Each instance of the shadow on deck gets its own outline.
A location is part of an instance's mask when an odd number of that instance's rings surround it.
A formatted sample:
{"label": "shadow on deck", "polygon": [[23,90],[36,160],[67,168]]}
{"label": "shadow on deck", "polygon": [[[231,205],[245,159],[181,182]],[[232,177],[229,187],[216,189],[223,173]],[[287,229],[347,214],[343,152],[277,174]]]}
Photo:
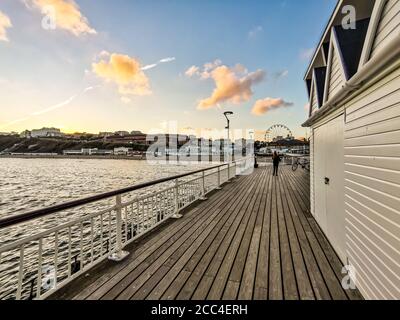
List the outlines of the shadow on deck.
{"label": "shadow on deck", "polygon": [[309,211],[309,175],[302,169],[292,172],[290,167],[282,167],[279,178],[272,177],[272,168],[268,166],[257,169],[252,175],[239,177],[219,191],[211,195],[207,201],[201,202],[187,211],[182,219],[169,222],[127,248],[132,254],[121,263],[105,261],[54,294],[50,299],[192,299],[198,300],[241,299],[265,300],[270,299],[363,299],[357,290],[343,290],[341,285],[342,273],[342,264]]}

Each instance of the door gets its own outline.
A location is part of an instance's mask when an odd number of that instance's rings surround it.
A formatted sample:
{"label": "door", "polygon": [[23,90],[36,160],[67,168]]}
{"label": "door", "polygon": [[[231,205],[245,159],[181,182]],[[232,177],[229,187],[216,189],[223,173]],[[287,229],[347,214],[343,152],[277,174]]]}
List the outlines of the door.
{"label": "door", "polygon": [[314,130],[314,189],[315,194],[314,198],[315,204],[315,218],[318,223],[324,232],[326,233],[327,228],[326,207],[326,187],[324,181],[326,174],[326,154],[325,150],[326,144],[326,140],[325,133],[326,131],[324,127],[320,127]]}
{"label": "door", "polygon": [[314,171],[315,177],[315,213],[316,219],[319,224],[343,263],[346,263],[345,228],[344,197],[344,116],[342,115],[315,130],[315,159]]}
{"label": "door", "polygon": [[327,235],[332,245],[338,254],[343,263],[346,263],[346,248],[344,198],[344,117],[343,115],[328,123],[326,128],[327,138],[327,143],[326,176],[329,180],[326,186],[326,213],[328,230]]}

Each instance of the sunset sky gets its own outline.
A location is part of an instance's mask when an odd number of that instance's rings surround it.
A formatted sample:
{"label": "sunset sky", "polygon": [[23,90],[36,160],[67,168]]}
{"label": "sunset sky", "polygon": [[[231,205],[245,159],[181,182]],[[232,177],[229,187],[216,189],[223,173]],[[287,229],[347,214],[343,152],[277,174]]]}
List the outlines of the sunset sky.
{"label": "sunset sky", "polygon": [[305,136],[305,129],[300,127],[307,115],[306,109],[307,99],[303,76],[321,33],[337,0],[265,0],[261,1],[215,0],[94,0],[0,0],[0,132],[39,128],[45,126],[59,127],[65,132],[91,132],[123,130],[141,130],[145,132],[161,129],[166,121],[176,121],[181,133],[191,128],[223,128],[226,122],[221,113],[227,110],[233,110],[232,127],[262,131],[276,123],[286,124],[298,136]]}

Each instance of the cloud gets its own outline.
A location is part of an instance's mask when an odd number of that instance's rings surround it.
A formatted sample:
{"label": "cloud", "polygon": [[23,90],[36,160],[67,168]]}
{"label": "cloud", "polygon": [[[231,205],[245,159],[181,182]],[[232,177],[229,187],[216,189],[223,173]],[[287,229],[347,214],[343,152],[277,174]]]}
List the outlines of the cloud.
{"label": "cloud", "polygon": [[189,77],[194,77],[192,76],[197,75],[201,74],[199,72],[199,67],[193,65],[193,66],[190,67],[185,73],[186,76]]}
{"label": "cloud", "polygon": [[67,31],[71,33],[76,36],[79,36],[87,34],[97,34],[96,30],[92,28],[89,24],[88,19],[82,14],[78,5],[74,0],[24,0],[24,1],[28,8],[34,8],[40,10],[44,15],[50,19],[54,18],[54,22],[56,27]]}
{"label": "cloud", "polygon": [[98,55],[98,57],[104,57],[102,58],[106,57],[109,57],[110,55],[110,53],[108,51],[104,50],[102,50]]}
{"label": "cloud", "polygon": [[49,107],[40,110],[32,113],[29,115],[23,118],[17,119],[7,123],[0,126],[0,128],[5,128],[15,124],[18,123],[28,120],[33,117],[42,115],[44,114],[63,107],[68,105],[80,96],[85,94],[86,93],[99,87],[100,86],[91,86],[86,88],[79,93],[72,96],[67,99],[66,100]]}
{"label": "cloud", "polygon": [[7,36],[7,29],[12,27],[12,24],[10,18],[2,12],[0,10],[0,41],[4,41],[8,42],[9,40]]}
{"label": "cloud", "polygon": [[263,99],[257,100],[253,107],[252,112],[253,115],[261,116],[269,112],[270,111],[275,110],[281,108],[289,107],[294,105],[293,103],[284,101],[283,99],[279,98],[273,99],[275,98],[267,98]]}
{"label": "cloud", "polygon": [[284,71],[277,72],[274,74],[274,78],[277,80],[279,80],[279,79],[287,77],[289,75],[289,71],[287,70],[282,70]]}
{"label": "cloud", "polygon": [[262,26],[257,26],[255,27],[251,30],[248,32],[248,36],[251,40],[251,38],[255,38],[259,33],[263,32],[263,30]]}
{"label": "cloud", "polygon": [[163,63],[167,63],[172,62],[176,60],[175,57],[168,57],[166,58],[161,59],[156,63],[147,65],[143,67],[142,68],[143,71],[152,69],[156,67],[160,64]]}
{"label": "cloud", "polygon": [[36,116],[41,115],[60,108],[65,106],[69,104],[78,97],[86,93],[99,87],[99,86],[93,87],[95,86],[91,86],[86,88],[80,93],[74,95],[64,101],[49,107],[33,113],[32,112],[31,116]]}
{"label": "cloud", "polygon": [[222,65],[222,61],[218,59],[214,60],[216,61],[205,63],[202,68],[202,70],[201,68],[194,65],[189,68],[185,73],[186,76],[189,77],[199,76],[202,80],[211,78],[211,71],[212,71],[217,67],[221,65]]}
{"label": "cloud", "polygon": [[142,71],[149,70],[154,68],[158,65],[156,64],[149,64],[151,65],[147,65],[141,68]]}
{"label": "cloud", "polygon": [[315,48],[310,48],[308,49],[302,49],[300,52],[300,59],[303,60],[309,60],[313,57],[315,50]]}
{"label": "cloud", "polygon": [[[264,80],[266,73],[262,70],[258,70],[249,74],[246,68],[240,65],[230,68],[222,64],[211,71],[206,71],[207,75],[214,80],[216,87],[210,97],[200,101],[197,108],[202,110],[211,108],[221,103],[228,102],[235,104],[237,104],[248,101],[253,95],[252,87],[256,84]],[[204,71],[201,76],[204,77]]]}
{"label": "cloud", "polygon": [[97,76],[109,82],[115,83],[118,87],[119,93],[123,95],[137,95],[142,96],[151,94],[150,84],[148,78],[143,71],[140,62],[134,58],[132,58],[127,55],[112,53],[107,60],[102,59],[100,62],[92,64],[92,70]]}
{"label": "cloud", "polygon": [[171,62],[176,60],[176,58],[174,57],[166,57],[168,58],[164,58],[160,60],[159,59],[159,63],[166,63]]}

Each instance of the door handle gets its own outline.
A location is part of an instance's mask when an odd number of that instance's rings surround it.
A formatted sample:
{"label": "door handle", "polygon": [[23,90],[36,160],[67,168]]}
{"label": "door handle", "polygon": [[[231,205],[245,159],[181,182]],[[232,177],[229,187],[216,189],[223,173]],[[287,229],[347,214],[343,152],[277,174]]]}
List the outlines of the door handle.
{"label": "door handle", "polygon": [[324,181],[325,179],[325,185],[329,185],[330,183],[330,179],[327,177],[325,177]]}

